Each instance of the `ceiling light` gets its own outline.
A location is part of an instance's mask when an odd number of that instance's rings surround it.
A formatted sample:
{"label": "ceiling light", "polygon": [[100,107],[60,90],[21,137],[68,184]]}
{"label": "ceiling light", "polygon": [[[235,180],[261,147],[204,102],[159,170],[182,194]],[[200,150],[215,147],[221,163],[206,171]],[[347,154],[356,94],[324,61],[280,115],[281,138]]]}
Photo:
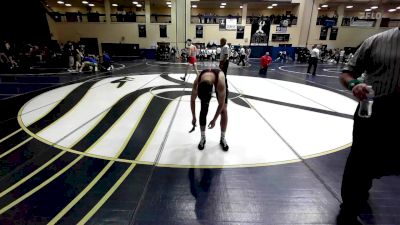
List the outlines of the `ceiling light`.
{"label": "ceiling light", "polygon": [[318,6],[318,10],[321,10],[320,6],[319,8]]}
{"label": "ceiling light", "polygon": [[171,5],[168,5],[169,8],[171,8]]}
{"label": "ceiling light", "polygon": [[352,7],[354,6],[350,5],[345,7],[348,9],[354,8]]}
{"label": "ceiling light", "polygon": [[228,4],[226,3],[221,3],[221,6],[226,6]]}
{"label": "ceiling light", "polygon": [[112,6],[117,7],[119,5],[117,4],[112,4]]}
{"label": "ceiling light", "polygon": [[327,8],[329,6],[326,4],[321,6],[323,8]]}
{"label": "ceiling light", "polygon": [[57,1],[58,4],[64,4],[64,2],[62,1]]}
{"label": "ceiling light", "polygon": [[135,5],[137,5],[139,3],[136,1],[131,2]]}
{"label": "ceiling light", "polygon": [[271,6],[266,7],[269,9],[270,9],[274,8]]}
{"label": "ceiling light", "polygon": [[92,7],[96,6],[95,5],[91,3],[89,4],[87,5],[91,7]]}
{"label": "ceiling light", "polygon": [[372,10],[370,9],[365,9],[364,11],[368,12]]}
{"label": "ceiling light", "polygon": [[137,4],[136,7],[142,7],[142,5],[141,4]]}
{"label": "ceiling light", "polygon": [[192,5],[192,8],[197,8],[197,5]]}
{"label": "ceiling light", "polygon": [[90,2],[86,1],[82,1],[82,4],[88,4]]}
{"label": "ceiling light", "polygon": [[400,6],[396,8],[396,9],[400,9]]}
{"label": "ceiling light", "polygon": [[220,8],[225,8],[225,6],[221,5]]}
{"label": "ceiling light", "polygon": [[397,10],[395,9],[389,9],[388,12],[395,12]]}
{"label": "ceiling light", "polygon": [[379,7],[377,6],[372,6],[371,9],[377,9]]}
{"label": "ceiling light", "polygon": [[72,5],[68,3],[66,4],[64,5],[68,7],[69,7],[73,6]]}
{"label": "ceiling light", "polygon": [[243,7],[244,6],[240,6],[241,10]]}
{"label": "ceiling light", "polygon": [[273,7],[277,6],[279,4],[272,4]]}
{"label": "ceiling light", "polygon": [[171,5],[171,2],[166,2],[166,4]]}

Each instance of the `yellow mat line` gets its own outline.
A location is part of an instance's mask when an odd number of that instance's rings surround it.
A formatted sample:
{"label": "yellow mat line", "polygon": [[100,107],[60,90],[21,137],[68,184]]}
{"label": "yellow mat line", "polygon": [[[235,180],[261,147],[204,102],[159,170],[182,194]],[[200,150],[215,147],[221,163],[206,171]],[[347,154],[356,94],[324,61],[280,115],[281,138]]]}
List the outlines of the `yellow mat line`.
{"label": "yellow mat line", "polygon": [[0,215],[18,204],[22,201],[29,197],[45,186],[50,183],[54,180],[60,176],[73,166],[80,160],[84,157],[83,156],[79,156],[73,161],[61,170],[45,181],[30,191],[26,193],[22,196],[16,200],[4,207],[5,208],[0,209]]}
{"label": "yellow mat line", "polygon": [[13,136],[19,132],[22,131],[22,128],[19,129],[5,137],[1,139],[0,138],[0,143],[1,143],[9,138]]}
{"label": "yellow mat line", "polygon": [[97,176],[93,179],[89,185],[88,184],[84,190],[83,190],[61,211],[47,224],[49,225],[53,225],[57,223],[64,215],[68,213],[69,210],[73,207],[93,188],[96,184],[106,173],[111,167],[114,163],[113,161],[110,161]]}
{"label": "yellow mat line", "polygon": [[30,137],[28,138],[19,144],[12,148],[0,155],[0,159],[9,154],[23,145],[33,139],[33,137]]}
{"label": "yellow mat line", "polygon": [[[110,161],[102,171],[93,179],[91,183],[74,198],[71,202],[52,219],[49,224],[55,224],[84,197],[92,188],[104,175],[108,171],[115,161]],[[115,157],[119,157],[119,156],[125,148],[129,141],[131,137],[137,128],[138,125],[142,119],[150,104],[153,98],[152,95],[147,102],[145,109],[142,112],[135,124],[131,130],[128,136],[125,140],[123,144],[120,148]],[[85,152],[89,151],[96,145],[125,117],[132,107],[136,106],[137,99],[131,105],[111,127],[89,148]]]}
{"label": "yellow mat line", "polygon": [[50,160],[25,177],[2,192],[0,194],[0,198],[7,194],[25,182],[37,174],[48,166],[59,158],[64,154],[66,153],[66,151],[62,151],[64,152],[61,152]]}
{"label": "yellow mat line", "polygon": [[117,181],[110,189],[101,199],[78,223],[78,225],[82,225],[88,222],[93,216],[103,205],[111,196],[118,188],[124,181],[128,176],[136,165],[137,164],[132,164]]}

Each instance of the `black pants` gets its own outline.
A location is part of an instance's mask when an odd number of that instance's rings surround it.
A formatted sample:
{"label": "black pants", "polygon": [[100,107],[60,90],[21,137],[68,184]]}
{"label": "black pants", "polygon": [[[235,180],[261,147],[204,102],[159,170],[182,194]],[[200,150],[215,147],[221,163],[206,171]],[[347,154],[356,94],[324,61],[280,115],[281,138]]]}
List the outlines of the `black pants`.
{"label": "black pants", "polygon": [[315,75],[316,73],[316,71],[318,60],[316,57],[310,57],[309,62],[309,64],[308,68],[307,73],[310,73],[312,65],[314,67],[313,69],[313,73],[311,74]]}
{"label": "black pants", "polygon": [[371,118],[360,118],[358,115],[358,107],[354,117],[353,140],[353,144],[345,166],[343,177],[341,192],[343,203],[341,206],[342,210],[346,213],[357,215],[367,200],[369,195],[369,190],[372,186],[372,180],[383,176],[400,174],[400,152],[398,140],[398,131],[400,124],[400,94],[392,94],[388,96],[375,98],[373,106]]}
{"label": "black pants", "polygon": [[236,64],[239,65],[240,63],[241,61],[242,63],[242,65],[245,66],[245,60],[244,62],[245,56],[246,55],[241,55],[240,58],[239,62]]}
{"label": "black pants", "polygon": [[226,78],[227,75],[227,72],[229,64],[229,60],[226,60],[222,65],[221,71],[222,70],[224,73]]}
{"label": "black pants", "polygon": [[267,74],[268,66],[266,67],[260,68],[259,73],[261,75],[266,76]]}

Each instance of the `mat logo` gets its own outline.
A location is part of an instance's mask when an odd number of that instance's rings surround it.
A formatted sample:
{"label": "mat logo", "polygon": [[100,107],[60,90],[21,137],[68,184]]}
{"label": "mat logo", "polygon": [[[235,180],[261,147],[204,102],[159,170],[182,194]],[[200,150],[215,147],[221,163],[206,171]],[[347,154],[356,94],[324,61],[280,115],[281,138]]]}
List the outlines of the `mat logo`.
{"label": "mat logo", "polygon": [[[335,109],[334,104],[327,107],[316,104],[317,100],[309,100],[317,96],[332,97],[339,105],[352,100],[331,92],[300,84],[274,80],[230,75],[228,79],[229,85],[229,100],[228,104],[229,128],[226,137],[230,146],[228,153],[222,151],[219,144],[220,126],[207,131],[207,142],[205,151],[198,151],[199,131],[188,133],[191,127],[192,115],[190,110],[191,88],[195,76],[190,74],[186,83],[179,79],[183,74],[151,74],[119,77],[112,77],[64,86],[44,93],[32,99],[24,105],[19,114],[19,123],[24,130],[35,138],[57,148],[77,154],[111,160],[136,163],[155,163],[160,166],[181,167],[235,167],[269,165],[301,161],[301,157],[317,156],[328,151],[341,149],[351,141],[352,116]],[[218,103],[214,97],[209,108],[209,116],[217,110]]]}

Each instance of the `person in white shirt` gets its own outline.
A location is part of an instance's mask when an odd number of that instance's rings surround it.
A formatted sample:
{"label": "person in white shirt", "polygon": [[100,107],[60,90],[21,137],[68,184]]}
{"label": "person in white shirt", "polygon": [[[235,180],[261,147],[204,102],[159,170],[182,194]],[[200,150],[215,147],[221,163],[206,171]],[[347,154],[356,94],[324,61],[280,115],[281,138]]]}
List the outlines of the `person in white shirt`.
{"label": "person in white shirt", "polygon": [[224,72],[225,76],[226,77],[229,64],[229,58],[230,50],[228,45],[227,44],[227,40],[224,38],[223,37],[220,41],[221,50],[220,57],[220,66],[219,64],[220,69]]}
{"label": "person in white shirt", "polygon": [[217,47],[216,52],[217,56],[217,60],[220,60],[221,48],[222,47]]}
{"label": "person in white shirt", "polygon": [[320,56],[320,51],[317,45],[314,45],[311,51],[310,55],[309,64],[307,72],[309,74],[311,70],[311,67],[313,67],[313,71],[312,75],[315,76],[316,74],[316,70],[318,62],[318,60]]}

